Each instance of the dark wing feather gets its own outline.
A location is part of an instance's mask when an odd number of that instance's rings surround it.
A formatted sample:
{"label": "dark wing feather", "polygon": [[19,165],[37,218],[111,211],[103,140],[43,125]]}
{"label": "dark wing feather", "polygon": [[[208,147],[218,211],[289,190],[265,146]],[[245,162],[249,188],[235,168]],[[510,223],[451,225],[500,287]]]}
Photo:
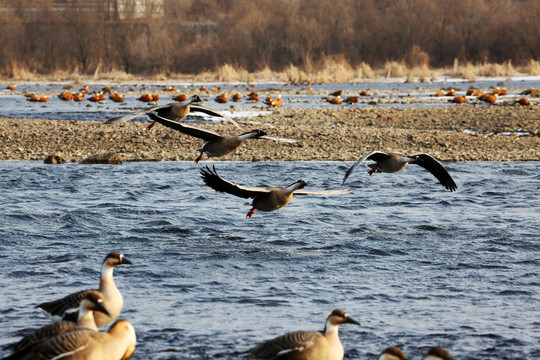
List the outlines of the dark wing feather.
{"label": "dark wing feather", "polygon": [[100,333],[92,330],[84,329],[80,329],[71,331],[55,337],[31,349],[32,354],[31,359],[60,359],[69,355],[74,359],[79,358],[77,354],[87,350],[90,343],[91,339],[100,335]]}
{"label": "dark wing feather", "polygon": [[79,326],[72,322],[61,321],[44,326],[32,332],[25,336],[19,341],[17,343],[11,344],[5,347],[6,349],[10,348],[14,350],[12,351],[18,352],[28,348],[44,341],[54,336],[57,336],[77,328]]}
{"label": "dark wing feather", "polygon": [[361,158],[354,164],[353,164],[351,168],[349,168],[344,177],[342,184],[343,185],[347,179],[361,163],[367,160],[378,161],[383,160],[383,159],[388,157],[389,155],[383,152],[377,151],[371,151],[366,154]]}
{"label": "dark wing feather", "polygon": [[46,311],[52,315],[63,315],[68,309],[78,308],[82,300],[86,297],[89,292],[99,290],[85,290],[65,296],[65,297],[54,301],[42,303],[36,306]]}
{"label": "dark wing feather", "polygon": [[256,359],[266,360],[275,359],[286,358],[294,353],[303,351],[312,346],[321,338],[322,334],[314,332],[298,331],[283,335],[274,339],[261,343],[250,350],[250,355]]}
{"label": "dark wing feather", "polygon": [[220,139],[222,137],[220,135],[212,131],[195,127],[193,126],[182,124],[181,123],[164,118],[154,113],[147,114],[152,120],[157,122],[165,126],[183,133],[187,135],[202,139],[206,141],[215,141]]}
{"label": "dark wing feather", "polygon": [[110,119],[104,122],[104,123],[108,124],[121,122],[125,122],[133,119],[137,117],[148,113],[157,110],[166,108],[171,107],[171,103],[166,105],[158,105],[147,108],[140,111],[121,116],[113,118]]}
{"label": "dark wing feather", "polygon": [[448,172],[440,162],[428,154],[422,153],[414,154],[408,156],[417,160],[411,163],[419,165],[430,172],[433,176],[434,175],[445,188],[451,191],[455,191],[457,188],[457,186],[452,178]]}
{"label": "dark wing feather", "polygon": [[265,189],[241,187],[220,177],[217,172],[214,166],[212,171],[207,165],[205,169],[200,169],[201,175],[206,185],[217,191],[221,192],[225,192],[242,198],[253,198],[262,194],[268,193],[268,190]]}

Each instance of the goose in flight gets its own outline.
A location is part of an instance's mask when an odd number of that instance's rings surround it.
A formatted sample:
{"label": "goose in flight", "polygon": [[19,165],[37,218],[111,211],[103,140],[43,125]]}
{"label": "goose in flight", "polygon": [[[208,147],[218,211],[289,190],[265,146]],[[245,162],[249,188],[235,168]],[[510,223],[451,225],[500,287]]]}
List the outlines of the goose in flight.
{"label": "goose in flight", "polygon": [[209,157],[219,157],[228,154],[237,148],[247,139],[265,139],[289,142],[296,142],[296,140],[290,139],[269,137],[265,132],[259,129],[254,130],[237,135],[231,134],[219,134],[213,131],[181,123],[164,118],[151,112],[149,116],[152,120],[172,129],[176,130],[187,135],[201,139],[205,141],[201,148],[194,150],[200,152],[199,156],[195,160],[195,164],[201,160],[204,153]]}
{"label": "goose in flight", "polygon": [[214,165],[213,170],[206,166],[206,169],[200,169],[202,178],[206,185],[219,192],[225,192],[243,198],[253,198],[251,210],[247,213],[246,217],[251,218],[256,210],[270,212],[281,208],[288,204],[292,199],[293,195],[332,195],[349,193],[353,189],[342,189],[323,191],[312,191],[300,190],[308,186],[304,180],[299,180],[286,187],[272,187],[267,189],[252,187],[243,187],[222,178],[218,175]]}
{"label": "goose in flight", "polygon": [[338,335],[338,329],[341,324],[353,324],[360,325],[357,321],[353,320],[346,312],[336,309],[327,318],[324,330],[320,332],[298,331],[289,333],[267,341],[260,344],[252,348],[249,352],[250,357],[260,360],[287,359],[288,360],[342,360],[344,356],[344,350]]}
{"label": "goose in flight", "polygon": [[343,185],[347,179],[362,162],[369,160],[375,161],[375,163],[367,165],[371,168],[368,172],[369,176],[375,173],[392,173],[397,172],[403,169],[409,164],[415,164],[420,166],[427,170],[438,179],[441,184],[447,189],[454,192],[457,188],[457,186],[448,172],[441,163],[431,156],[424,153],[419,153],[408,155],[397,153],[387,153],[379,151],[372,151],[366,154],[351,167],[346,173],[342,182]]}
{"label": "goose in flight", "polygon": [[113,271],[116,266],[124,264],[133,264],[124,255],[114,252],[112,252],[107,255],[102,264],[100,281],[99,285],[99,289],[84,290],[68,295],[63,298],[54,301],[41,303],[37,307],[41,308],[50,314],[56,316],[62,316],[64,320],[76,322],[78,317],[77,312],[68,312],[69,309],[78,308],[80,303],[86,296],[89,291],[98,291],[103,299],[104,305],[107,309],[110,315],[99,313],[95,313],[95,321],[98,328],[103,326],[114,320],[121,312],[123,305],[123,298],[116,286],[113,279]]}
{"label": "goose in flight", "polygon": [[[174,121],[179,121],[186,117],[190,112],[198,112],[213,116],[220,117],[231,123],[238,128],[241,128],[237,122],[230,118],[218,112],[199,105],[195,105],[193,104],[203,102],[198,95],[194,95],[184,101],[180,102],[175,102],[163,105],[155,105],[139,111],[110,119],[104,122],[107,124],[129,121],[139,116],[154,112],[166,119]],[[155,122],[152,122],[146,129],[151,129]]]}

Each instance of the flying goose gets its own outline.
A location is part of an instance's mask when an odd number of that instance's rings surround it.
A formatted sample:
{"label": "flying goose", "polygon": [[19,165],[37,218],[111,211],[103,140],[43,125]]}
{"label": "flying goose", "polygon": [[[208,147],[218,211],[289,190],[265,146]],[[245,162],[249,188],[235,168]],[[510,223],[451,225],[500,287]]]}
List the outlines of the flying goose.
{"label": "flying goose", "polygon": [[196,137],[205,141],[201,148],[194,150],[200,152],[199,156],[195,160],[195,164],[201,160],[204,153],[209,157],[219,157],[227,154],[233,151],[237,148],[247,139],[265,139],[289,142],[296,142],[296,140],[292,139],[270,137],[263,131],[258,129],[243,133],[239,135],[225,134],[221,135],[213,131],[181,123],[164,118],[156,114],[150,113],[149,117],[156,122],[190,136]]}
{"label": "flying goose", "polygon": [[76,329],[49,338],[31,347],[7,357],[3,360],[50,360],[54,359],[71,360],[122,360],[130,358],[135,351],[136,343],[136,335],[133,327],[127,320],[117,320],[109,329],[107,332],[101,332],[89,329],[81,328]]}
{"label": "flying goose", "polygon": [[371,164],[367,165],[372,169],[367,172],[370,175],[383,172],[388,173],[392,173],[397,172],[403,169],[409,164],[415,164],[419,165],[434,175],[445,188],[451,191],[455,191],[457,186],[452,178],[442,164],[430,155],[423,153],[419,153],[408,155],[397,153],[386,153],[379,151],[372,151],[366,154],[351,167],[346,173],[342,182],[343,185],[347,179],[361,163],[367,160],[375,161],[375,164]]}
{"label": "flying goose", "polygon": [[[105,305],[110,315],[99,313],[95,313],[95,321],[98,328],[103,326],[114,320],[121,312],[123,305],[123,299],[113,280],[113,270],[117,265],[126,264],[131,264],[133,263],[121,254],[112,252],[107,255],[102,264],[101,271],[101,276],[99,285],[99,289],[93,289],[101,294]],[[67,310],[79,307],[80,302],[84,299],[87,293],[93,290],[84,290],[66,296],[58,300],[43,303],[36,306],[41,308],[52,315],[61,316],[66,320],[75,322],[78,316],[77,312],[68,313]]]}
{"label": "flying goose", "polygon": [[98,311],[108,316],[110,315],[106,308],[104,307],[102,298],[99,292],[95,291],[88,291],[83,299],[80,303],[77,322],[65,321],[56,322],[42,327],[32,332],[25,336],[18,342],[7,346],[6,349],[11,348],[15,353],[19,353],[54,336],[58,336],[67,332],[79,329],[87,329],[95,331],[98,331],[95,321],[94,316]]}
{"label": "flying goose", "polygon": [[407,360],[406,353],[405,355],[404,351],[396,347],[387,347],[377,358],[377,360]]}
{"label": "flying goose", "polygon": [[225,192],[243,198],[253,198],[252,205],[252,209],[247,213],[246,217],[252,217],[256,209],[260,211],[269,212],[276,210],[285,206],[291,201],[294,195],[332,195],[348,193],[353,189],[343,189],[323,191],[311,191],[299,190],[306,187],[307,183],[303,180],[299,180],[286,187],[274,187],[266,189],[262,188],[243,187],[235,184],[224,179],[219,176],[214,166],[212,171],[207,165],[205,169],[200,170],[202,177],[206,185],[219,192]]}
{"label": "flying goose", "polygon": [[453,359],[449,352],[445,349],[441,347],[431,347],[423,358],[423,360],[453,360]]}
{"label": "flying goose", "polygon": [[322,332],[314,332],[302,331],[292,332],[267,341],[256,346],[249,350],[249,355],[253,358],[261,360],[279,359],[296,360],[342,360],[344,355],[344,350],[338,335],[338,327],[343,324],[347,323],[360,325],[357,321],[353,320],[346,312],[336,309],[330,315],[327,319],[325,327]]}
{"label": "flying goose", "polygon": [[[240,128],[237,122],[226,116],[218,112],[199,105],[195,105],[193,104],[202,102],[198,95],[194,95],[184,101],[180,102],[175,102],[163,105],[155,105],[139,111],[107,120],[104,123],[108,124],[129,121],[139,116],[153,112],[155,112],[160,116],[166,119],[174,121],[179,121],[186,117],[190,112],[201,112],[213,116],[220,117],[231,123],[238,128]],[[151,129],[154,124],[154,122],[148,126],[147,129]]]}

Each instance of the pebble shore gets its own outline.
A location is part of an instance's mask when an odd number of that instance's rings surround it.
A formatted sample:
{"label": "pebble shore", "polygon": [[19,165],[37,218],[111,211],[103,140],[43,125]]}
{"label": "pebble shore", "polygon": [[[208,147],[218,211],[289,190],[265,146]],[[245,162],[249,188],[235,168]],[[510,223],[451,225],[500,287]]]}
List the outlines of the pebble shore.
{"label": "pebble shore", "polygon": [[[223,157],[211,160],[238,161],[355,161],[368,151],[375,150],[409,153],[422,152],[428,153],[442,161],[540,161],[540,107],[512,105],[488,106],[455,105],[438,107],[342,107],[318,109],[280,108],[273,109],[271,114],[236,119],[246,130],[260,128],[271,136],[292,138],[300,140],[292,144],[267,140],[249,140],[234,152]],[[69,162],[80,162],[96,154],[113,153],[120,155],[124,161],[176,161],[193,160],[197,155],[193,150],[198,149],[204,141],[187,136],[158,124],[148,131],[144,122],[109,124],[86,121],[37,120],[0,118],[0,160],[29,160],[44,161],[49,155],[57,155]],[[198,124],[220,133],[236,133],[236,128],[226,124]]]}

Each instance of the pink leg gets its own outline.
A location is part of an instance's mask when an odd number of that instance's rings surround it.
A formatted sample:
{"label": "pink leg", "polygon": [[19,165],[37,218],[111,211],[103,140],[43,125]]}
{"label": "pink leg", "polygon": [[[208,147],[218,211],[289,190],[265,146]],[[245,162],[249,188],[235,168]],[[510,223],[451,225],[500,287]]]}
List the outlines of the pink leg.
{"label": "pink leg", "polygon": [[195,160],[195,163],[198,164],[198,162],[202,159],[204,152],[201,151],[199,155]]}
{"label": "pink leg", "polygon": [[154,121],[149,125],[147,126],[147,130],[149,130],[154,126],[156,122]]}
{"label": "pink leg", "polygon": [[255,211],[255,208],[253,208],[246,214],[246,218],[250,218],[254,215]]}

